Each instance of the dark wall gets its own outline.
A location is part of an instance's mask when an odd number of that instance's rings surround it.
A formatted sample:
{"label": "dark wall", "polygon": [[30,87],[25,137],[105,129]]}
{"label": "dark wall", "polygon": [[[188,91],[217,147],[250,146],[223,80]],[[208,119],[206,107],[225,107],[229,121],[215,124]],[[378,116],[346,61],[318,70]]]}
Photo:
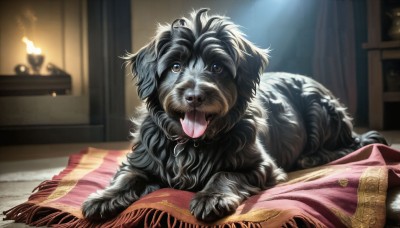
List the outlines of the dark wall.
{"label": "dark wall", "polygon": [[358,97],[356,123],[361,126],[368,126],[368,67],[367,54],[366,50],[362,48],[362,44],[367,42],[367,10],[366,1],[362,0],[355,0],[354,3],[355,27],[356,51],[356,56],[357,84],[357,93]]}
{"label": "dark wall", "polygon": [[268,48],[271,50],[270,55],[270,64],[266,71],[282,71],[310,75],[312,74],[312,56],[314,48],[314,42],[316,19],[316,0],[288,1],[290,0],[274,1],[268,0],[266,1],[254,1],[254,3],[233,13],[232,17],[236,23],[242,26],[243,32],[247,35],[248,39],[255,43],[262,48]]}

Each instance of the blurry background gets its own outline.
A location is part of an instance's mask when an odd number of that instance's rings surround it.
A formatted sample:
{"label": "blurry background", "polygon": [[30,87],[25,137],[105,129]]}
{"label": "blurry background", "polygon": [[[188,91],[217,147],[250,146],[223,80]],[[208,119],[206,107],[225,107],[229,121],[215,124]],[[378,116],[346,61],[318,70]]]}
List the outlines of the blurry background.
{"label": "blurry background", "polygon": [[[128,140],[129,120],[139,103],[133,81],[123,66],[123,62],[119,57],[127,52],[134,53],[151,40],[159,24],[169,23],[182,16],[188,17],[191,10],[206,7],[212,10],[208,13],[225,15],[241,27],[248,39],[260,47],[270,49],[270,64],[266,71],[283,71],[307,75],[316,79],[333,91],[348,108],[358,127],[370,127],[369,112],[368,71],[377,66],[368,63],[368,51],[377,49],[364,46],[370,38],[369,20],[367,2],[377,2],[380,11],[378,21],[383,23],[375,32],[382,42],[398,53],[400,43],[386,35],[396,17],[391,12],[400,5],[396,0],[371,1],[361,0],[344,1],[340,0],[203,0],[122,0],[118,1],[104,0],[0,0],[0,145],[19,144],[117,141]],[[32,69],[27,76],[16,72],[16,66],[32,67],[27,58],[26,44],[21,41],[24,36],[28,37],[37,47],[41,48],[44,60],[39,74],[33,75]],[[395,89],[390,94],[388,107],[395,113],[399,108],[400,92]],[[375,128],[398,129],[399,121],[389,116],[384,124],[371,126]],[[394,83],[400,57],[395,53],[388,63],[394,75]],[[47,70],[48,66],[56,66],[60,71]],[[382,84],[380,90],[385,90],[387,84]],[[373,110],[383,114],[383,110]]]}

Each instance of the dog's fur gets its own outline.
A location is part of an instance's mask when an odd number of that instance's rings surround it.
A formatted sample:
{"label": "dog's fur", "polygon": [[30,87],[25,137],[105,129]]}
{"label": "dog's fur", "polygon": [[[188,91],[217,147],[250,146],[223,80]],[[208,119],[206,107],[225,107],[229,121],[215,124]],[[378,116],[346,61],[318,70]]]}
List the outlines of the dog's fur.
{"label": "dog's fur", "polygon": [[345,109],[326,88],[308,77],[284,73],[262,74],[268,62],[268,52],[250,43],[233,23],[221,16],[207,16],[205,9],[193,13],[191,19],[183,18],[175,20],[172,24],[160,27],[156,37],[137,53],[126,57],[132,67],[133,74],[137,78],[138,94],[146,105],[140,110],[141,116],[135,120],[137,127],[133,133],[134,139],[133,152],[129,154],[112,181],[109,187],[90,196],[83,206],[83,213],[86,218],[94,220],[108,219],[116,215],[142,196],[161,188],[168,187],[197,192],[190,204],[191,213],[200,220],[210,222],[234,212],[243,200],[285,179],[287,171],[318,166],[343,156],[367,144],[387,142],[378,132],[369,132],[360,136],[353,132],[351,120]]}

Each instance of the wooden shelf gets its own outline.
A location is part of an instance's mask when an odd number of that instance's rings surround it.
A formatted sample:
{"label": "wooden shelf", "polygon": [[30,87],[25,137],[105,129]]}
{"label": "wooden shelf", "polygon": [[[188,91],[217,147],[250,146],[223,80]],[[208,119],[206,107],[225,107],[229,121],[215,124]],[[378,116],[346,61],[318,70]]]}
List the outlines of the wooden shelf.
{"label": "wooden shelf", "polygon": [[400,59],[400,48],[398,49],[386,49],[382,50],[382,59],[385,60],[391,60]]}
{"label": "wooden shelf", "polygon": [[400,40],[396,40],[392,41],[385,41],[373,43],[365,43],[361,46],[365,49],[390,49],[399,48],[400,50]]}
{"label": "wooden shelf", "polygon": [[[400,91],[395,90],[387,91],[388,87],[386,77],[389,71],[396,71],[400,70],[399,66],[400,58],[400,40],[389,40],[388,32],[392,22],[384,13],[389,12],[393,9],[400,6],[399,0],[367,0],[367,13],[368,35],[368,41],[361,46],[367,50],[368,59],[369,109],[369,127],[376,129],[393,128],[398,128],[400,125],[396,125],[397,120],[397,116],[392,114],[397,113],[396,110],[400,110]],[[396,85],[389,85],[397,89],[397,82]]]}

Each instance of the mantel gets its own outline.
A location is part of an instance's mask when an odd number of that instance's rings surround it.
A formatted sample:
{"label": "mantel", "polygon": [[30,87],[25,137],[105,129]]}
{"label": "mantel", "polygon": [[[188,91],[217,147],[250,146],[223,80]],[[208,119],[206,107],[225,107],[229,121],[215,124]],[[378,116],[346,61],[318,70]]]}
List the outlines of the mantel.
{"label": "mantel", "polygon": [[71,75],[0,75],[0,96],[18,96],[41,95],[65,95],[71,92]]}

